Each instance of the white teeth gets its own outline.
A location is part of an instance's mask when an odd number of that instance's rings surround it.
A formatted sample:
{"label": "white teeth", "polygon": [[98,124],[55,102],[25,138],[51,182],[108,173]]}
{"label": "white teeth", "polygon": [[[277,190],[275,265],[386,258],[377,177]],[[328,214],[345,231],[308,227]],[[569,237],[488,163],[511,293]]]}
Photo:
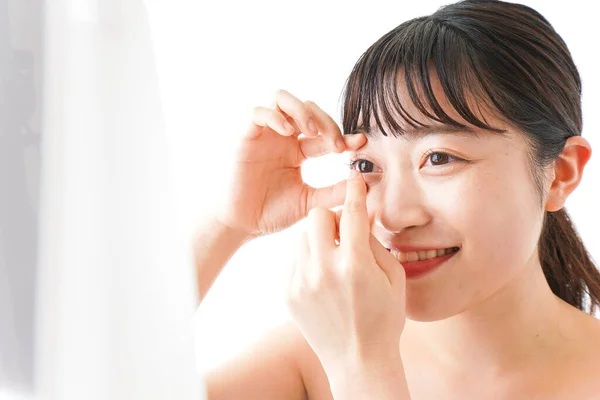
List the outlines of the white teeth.
{"label": "white teeth", "polygon": [[401,262],[408,262],[421,261],[430,259],[440,257],[446,254],[452,253],[459,250],[456,246],[452,248],[435,250],[413,251],[404,253],[398,251],[394,249],[390,249],[390,253]]}
{"label": "white teeth", "polygon": [[[407,253],[406,254],[406,261],[408,262],[412,262],[420,260],[417,252],[409,252]],[[400,251],[399,253],[401,253]]]}

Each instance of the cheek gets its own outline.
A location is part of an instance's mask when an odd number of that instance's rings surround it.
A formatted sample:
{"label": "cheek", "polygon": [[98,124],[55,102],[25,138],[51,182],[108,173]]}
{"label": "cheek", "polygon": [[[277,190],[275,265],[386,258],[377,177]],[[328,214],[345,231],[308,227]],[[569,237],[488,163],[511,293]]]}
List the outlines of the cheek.
{"label": "cheek", "polygon": [[380,205],[378,201],[376,191],[372,191],[370,190],[367,194],[367,199],[366,203],[367,207],[367,211],[369,218],[369,222],[373,223],[375,216],[376,213]]}
{"label": "cheek", "polygon": [[531,256],[536,247],[539,231],[535,199],[530,187],[524,183],[519,186],[514,182],[527,182],[526,177],[520,177],[506,173],[499,174],[482,175],[455,187],[456,191],[449,198],[462,200],[453,202],[452,209],[446,210],[453,220],[449,221],[460,233],[464,241],[464,256],[468,257],[471,270],[496,278],[500,274],[507,275],[518,270]]}

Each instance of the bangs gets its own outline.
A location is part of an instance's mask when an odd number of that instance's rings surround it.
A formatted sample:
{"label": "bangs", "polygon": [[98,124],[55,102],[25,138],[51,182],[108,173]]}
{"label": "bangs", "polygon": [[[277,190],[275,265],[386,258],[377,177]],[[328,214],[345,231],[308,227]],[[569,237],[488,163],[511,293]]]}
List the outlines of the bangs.
{"label": "bangs", "polygon": [[501,134],[506,131],[492,127],[487,122],[476,117],[468,103],[475,105],[482,116],[480,105],[501,120],[506,120],[494,105],[493,91],[478,67],[472,46],[461,36],[461,32],[431,17],[421,17],[404,23],[388,33],[371,46],[358,60],[345,84],[342,116],[343,134],[355,133],[358,128],[371,137],[375,135],[370,125],[373,117],[380,133],[388,137],[386,126],[390,128],[392,136],[397,137],[407,133],[402,125],[417,129],[432,128],[408,113],[398,97],[398,84],[403,80],[410,99],[414,106],[422,115],[443,125],[457,129],[468,127],[448,115],[443,109],[435,95],[432,87],[431,76],[436,73],[448,102],[464,120],[476,127]]}

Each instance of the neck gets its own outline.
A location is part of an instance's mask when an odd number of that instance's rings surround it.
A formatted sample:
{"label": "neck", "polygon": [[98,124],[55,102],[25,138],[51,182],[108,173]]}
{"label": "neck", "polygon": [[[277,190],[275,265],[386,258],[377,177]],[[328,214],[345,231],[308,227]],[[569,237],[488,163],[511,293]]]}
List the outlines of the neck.
{"label": "neck", "polygon": [[533,257],[526,271],[497,292],[479,304],[457,315],[440,321],[430,322],[422,322],[407,320],[400,345],[403,352],[406,347],[411,347],[420,353],[419,358],[426,357],[455,371],[477,371],[482,373],[499,374],[528,366],[534,363],[542,365],[550,361],[548,357],[560,355],[560,344],[572,338],[575,332],[573,307],[564,302],[553,294],[544,276],[538,257]]}

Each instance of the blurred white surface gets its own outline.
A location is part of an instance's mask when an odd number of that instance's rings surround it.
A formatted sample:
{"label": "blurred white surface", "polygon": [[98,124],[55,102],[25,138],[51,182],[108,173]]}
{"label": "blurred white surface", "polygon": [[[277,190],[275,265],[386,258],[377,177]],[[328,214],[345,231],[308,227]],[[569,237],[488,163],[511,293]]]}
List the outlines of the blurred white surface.
{"label": "blurred white surface", "polygon": [[194,368],[192,318],[196,302],[194,273],[174,217],[174,201],[169,179],[170,173],[166,152],[163,113],[158,90],[153,47],[145,4],[141,0],[117,1],[68,0],[46,2],[46,47],[44,135],[42,173],[41,244],[38,300],[37,369],[39,396],[44,399],[199,399],[201,393],[200,380]]}

